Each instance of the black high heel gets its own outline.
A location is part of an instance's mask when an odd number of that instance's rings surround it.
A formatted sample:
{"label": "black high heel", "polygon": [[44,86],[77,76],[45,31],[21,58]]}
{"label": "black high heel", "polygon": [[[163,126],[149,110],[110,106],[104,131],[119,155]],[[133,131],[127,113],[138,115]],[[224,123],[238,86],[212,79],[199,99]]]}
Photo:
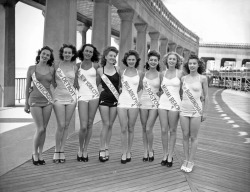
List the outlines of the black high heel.
{"label": "black high heel", "polygon": [[126,164],[127,162],[127,157],[124,161],[122,158],[123,154],[121,157],[121,162],[122,164]]}
{"label": "black high heel", "polygon": [[[109,159],[109,155],[106,155],[105,157],[107,162]],[[106,153],[107,151],[108,153],[108,149],[105,149],[105,155]]]}
{"label": "black high heel", "polygon": [[101,162],[105,162],[106,161],[106,157],[105,156],[101,156],[101,152],[104,152],[105,154],[105,150],[100,150],[99,153],[99,161]]}
{"label": "black high heel", "polygon": [[149,160],[149,155],[147,153],[147,157],[143,157],[142,161],[145,162]]}
{"label": "black high heel", "polygon": [[38,166],[39,164],[39,160],[37,161],[35,161],[33,155],[35,154],[32,154],[32,161],[34,165]]}
{"label": "black high heel", "polygon": [[87,157],[82,156],[82,161],[84,162],[88,162],[89,158],[88,160],[88,154]]}
{"label": "black high heel", "polygon": [[[53,163],[57,163],[56,164],[60,163],[60,159],[54,159],[53,157]],[[54,152],[54,156],[56,153],[61,153],[59,152]]]}
{"label": "black high heel", "polygon": [[[167,167],[172,167],[173,164],[173,157],[172,157],[172,161],[171,162],[168,162],[168,160],[167,160],[167,163],[166,164]],[[168,158],[167,158],[168,159]]]}
{"label": "black high heel", "polygon": [[[66,159],[64,158],[65,159],[60,159],[59,157],[59,162],[61,163],[65,163]],[[58,152],[61,153],[65,153],[63,152]]]}
{"label": "black high heel", "polygon": [[151,152],[153,152],[153,156],[151,158],[149,155],[148,160],[149,162],[153,162],[154,160],[154,150]]}
{"label": "black high heel", "polygon": [[80,157],[77,152],[77,160],[78,162],[82,162],[83,160],[83,156]]}
{"label": "black high heel", "polygon": [[130,153],[130,158],[126,158],[126,162],[131,162],[131,159],[132,153]]}
{"label": "black high heel", "polygon": [[42,160],[38,159],[38,163],[41,165],[45,165],[46,163],[44,159]]}

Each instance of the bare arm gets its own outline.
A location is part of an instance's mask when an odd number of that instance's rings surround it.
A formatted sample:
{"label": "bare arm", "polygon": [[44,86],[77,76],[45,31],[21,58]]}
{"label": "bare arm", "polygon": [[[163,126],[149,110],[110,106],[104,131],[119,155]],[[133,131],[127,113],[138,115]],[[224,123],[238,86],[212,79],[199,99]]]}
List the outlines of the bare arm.
{"label": "bare arm", "polygon": [[26,83],[25,98],[25,106],[24,110],[26,113],[30,113],[30,106],[28,102],[31,90],[31,83],[32,81],[31,74],[33,70],[31,70],[35,67],[34,66],[30,66],[28,69],[27,74]]}
{"label": "bare arm", "polygon": [[73,87],[74,85],[75,89],[78,89],[79,91],[80,86],[79,88],[78,77],[78,72],[80,65],[80,63],[77,63],[75,69],[76,67],[75,72],[75,77]]}
{"label": "bare arm", "polygon": [[202,102],[203,108],[203,112],[201,121],[205,121],[205,120],[207,116],[206,111],[207,111],[208,103],[208,84],[206,76],[202,76],[202,86],[203,94],[204,98]]}

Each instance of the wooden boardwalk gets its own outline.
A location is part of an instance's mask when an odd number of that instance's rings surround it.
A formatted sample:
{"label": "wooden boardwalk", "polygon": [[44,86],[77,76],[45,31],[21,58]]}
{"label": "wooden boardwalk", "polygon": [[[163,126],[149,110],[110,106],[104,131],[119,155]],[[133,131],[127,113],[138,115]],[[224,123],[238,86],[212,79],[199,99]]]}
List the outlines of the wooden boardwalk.
{"label": "wooden boardwalk", "polygon": [[[161,192],[166,191],[172,192],[201,191],[216,191],[235,192],[239,191],[246,192],[250,191],[250,143],[244,143],[245,139],[239,136],[239,131],[247,132],[250,136],[250,126],[238,116],[231,111],[221,98],[221,90],[216,88],[209,88],[210,100],[210,104],[208,114],[208,118],[202,125],[199,136],[199,144],[195,163],[196,165],[192,173],[185,173],[179,170],[183,159],[182,136],[180,127],[178,127],[178,134],[173,167],[169,168],[161,166],[162,152],[159,121],[157,120],[154,130],[155,135],[154,142],[155,160],[152,162],[142,162],[143,150],[141,134],[141,125],[138,117],[135,129],[135,136],[132,151],[132,161],[126,164],[120,164],[121,153],[120,150],[120,129],[118,117],[114,125],[113,134],[110,149],[110,160],[104,163],[99,162],[98,158],[99,144],[99,135],[101,126],[101,122],[95,124],[91,141],[89,147],[89,162],[77,162],[76,157],[78,149],[78,135],[74,134],[68,139],[65,150],[66,163],[62,164],[54,164],[52,160],[54,148],[50,149],[43,154],[47,164],[44,166],[34,166],[30,160],[0,177],[0,191],[3,192],[9,191],[13,192],[18,191],[23,192],[34,191],[38,192],[43,191],[97,191],[107,192],[126,191],[157,191]],[[250,102],[243,100],[239,102],[246,102]]]}

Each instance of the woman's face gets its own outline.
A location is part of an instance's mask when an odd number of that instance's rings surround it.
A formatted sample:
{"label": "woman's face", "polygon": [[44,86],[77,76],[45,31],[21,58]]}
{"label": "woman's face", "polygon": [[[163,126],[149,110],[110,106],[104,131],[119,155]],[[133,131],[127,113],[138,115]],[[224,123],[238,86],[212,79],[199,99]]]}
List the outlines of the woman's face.
{"label": "woman's face", "polygon": [[90,60],[92,58],[94,50],[92,47],[88,46],[87,45],[83,51],[83,55],[85,60]]}
{"label": "woman's face", "polygon": [[117,54],[115,52],[111,51],[109,51],[107,55],[106,54],[105,59],[108,61],[106,62],[114,65],[116,62],[116,58]]}
{"label": "woman's face", "polygon": [[47,63],[50,59],[51,55],[51,51],[50,51],[46,49],[45,49],[41,51],[40,56],[40,61],[45,62]]}
{"label": "woman's face", "polygon": [[168,56],[167,62],[169,67],[173,66],[174,68],[176,66],[177,62],[177,56],[173,54],[172,54]]}
{"label": "woman's face", "polygon": [[67,47],[63,49],[63,55],[64,61],[71,61],[71,60],[73,56],[72,49]]}
{"label": "woman's face", "polygon": [[150,56],[148,60],[148,65],[149,63],[150,68],[156,68],[158,66],[159,62],[158,57],[154,56]]}
{"label": "woman's face", "polygon": [[130,55],[129,57],[128,55],[126,62],[127,60],[128,67],[133,67],[134,69],[137,59],[136,61],[136,57],[134,55]]}
{"label": "woman's face", "polygon": [[199,66],[198,63],[197,59],[191,59],[188,61],[188,65],[190,72],[196,72]]}

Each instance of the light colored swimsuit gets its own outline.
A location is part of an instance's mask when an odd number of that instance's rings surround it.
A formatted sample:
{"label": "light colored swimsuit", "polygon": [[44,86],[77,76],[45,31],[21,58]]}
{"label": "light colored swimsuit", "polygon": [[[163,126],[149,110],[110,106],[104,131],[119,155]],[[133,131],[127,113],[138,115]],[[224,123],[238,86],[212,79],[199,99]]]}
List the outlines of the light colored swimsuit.
{"label": "light colored swimsuit", "polygon": [[[74,104],[76,101],[76,95],[75,95],[72,97],[67,89],[58,75],[56,71],[55,73],[55,79],[57,86],[54,93],[54,103],[58,103],[66,105],[69,104]],[[72,87],[73,87],[75,77],[75,73],[74,66],[73,64],[72,70],[68,71],[64,71],[66,70],[60,67],[60,65],[61,63],[60,62],[58,67],[63,71],[63,72]]]}
{"label": "light colored swimsuit", "polygon": [[[164,74],[164,76],[162,82],[163,86],[165,84],[167,88],[172,95],[172,97],[174,97],[177,104],[180,105],[181,101],[180,96],[180,80],[177,75],[177,69],[176,72],[176,76],[174,78],[170,79],[169,79],[165,77],[167,70],[166,70]],[[169,100],[166,94],[164,93],[163,93],[160,98],[159,103],[159,107],[157,108],[162,109],[174,111],[178,111],[172,104]]]}
{"label": "light colored swimsuit", "polygon": [[[87,102],[94,99],[99,99],[99,97],[95,97],[93,93],[87,85],[78,77],[79,88],[78,95],[78,101],[83,101]],[[95,90],[99,90],[97,89],[96,78],[96,70],[93,66],[93,62],[91,68],[87,70],[85,70],[81,68],[82,64],[81,62],[81,64],[78,71],[82,71],[81,72],[86,78],[93,87]]]}
{"label": "light colored swimsuit", "polygon": [[[143,109],[157,109],[155,105],[152,102],[149,95],[145,89],[143,87],[143,91],[140,99],[140,104],[141,104],[140,108]],[[143,84],[146,80],[147,81],[152,91],[155,95],[155,96],[159,102],[159,98],[156,94],[158,91],[159,93],[160,83],[160,79],[159,74],[158,72],[158,77],[155,78],[151,80],[146,77],[147,73],[146,73],[143,79]]]}
{"label": "light colored swimsuit", "polygon": [[[186,77],[184,77],[183,86],[187,86],[192,94],[194,98],[202,110],[202,104],[200,99],[202,94],[202,86],[200,80],[200,76],[199,74],[199,79],[197,79],[197,81],[192,83],[188,83],[184,80],[186,80]],[[187,95],[183,92],[183,99],[181,103],[181,110],[180,114],[181,116],[194,117],[200,117],[201,115],[195,110],[193,105],[189,99],[188,99]]]}
{"label": "light colored swimsuit", "polygon": [[[122,93],[120,94],[117,107],[122,108],[138,108],[138,106],[133,104],[135,103],[134,101],[131,97],[129,93],[125,87],[123,85],[122,88]],[[137,97],[138,99],[137,89],[138,91],[139,82],[140,78],[137,69],[137,75],[133,76],[134,77],[129,77],[125,75],[124,75],[126,70],[123,71],[122,77],[124,81],[127,81],[134,93]]]}
{"label": "light colored swimsuit", "polygon": [[[46,98],[38,89],[34,84],[31,92],[29,96],[29,103],[30,107],[44,107],[51,104]],[[51,89],[50,91],[50,86],[52,82],[53,76],[51,72],[46,73],[48,74],[43,75],[37,72],[36,71],[36,65],[34,73],[35,71],[36,78],[47,90],[50,94],[52,97]]]}

